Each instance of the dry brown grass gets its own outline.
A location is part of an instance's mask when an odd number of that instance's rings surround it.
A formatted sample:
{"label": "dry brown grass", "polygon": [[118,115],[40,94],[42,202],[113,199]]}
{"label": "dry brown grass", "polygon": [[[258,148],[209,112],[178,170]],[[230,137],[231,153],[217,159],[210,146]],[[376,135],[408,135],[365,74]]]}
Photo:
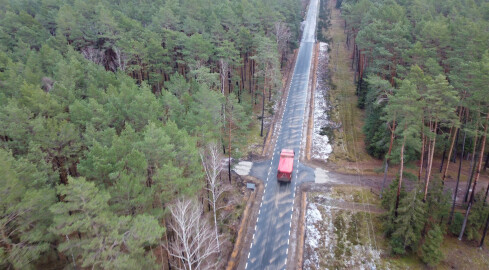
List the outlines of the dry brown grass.
{"label": "dry brown grass", "polygon": [[357,108],[357,98],[355,94],[354,72],[351,68],[351,54],[346,45],[346,35],[344,32],[344,21],[341,17],[339,10],[335,8],[336,0],[331,0],[328,4],[331,14],[331,26],[327,34],[332,39],[330,55],[329,69],[331,74],[331,80],[330,101],[333,106],[331,117],[333,120],[341,123],[341,128],[335,131],[334,145],[333,147],[334,151],[330,160],[338,165],[336,170],[347,173],[359,173],[357,172],[375,174],[373,168],[378,166],[382,166],[381,162],[372,158],[366,153],[364,141],[365,137],[362,130],[364,115],[363,111]]}

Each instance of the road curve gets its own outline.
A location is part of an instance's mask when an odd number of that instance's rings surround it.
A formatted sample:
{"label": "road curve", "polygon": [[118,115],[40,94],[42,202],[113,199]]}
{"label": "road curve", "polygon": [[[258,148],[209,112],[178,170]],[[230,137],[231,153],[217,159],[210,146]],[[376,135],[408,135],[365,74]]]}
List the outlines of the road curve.
{"label": "road curve", "polygon": [[[265,188],[251,245],[245,269],[269,270],[286,269],[293,205],[296,186],[305,181],[314,181],[314,172],[309,168],[299,163],[299,159],[302,139],[303,124],[305,111],[310,69],[312,60],[312,55],[315,39],[315,31],[319,0],[310,0],[309,6],[301,42],[287,99],[280,129],[271,161],[254,164],[249,174],[264,180]],[[282,148],[294,149],[296,154],[294,163],[293,178],[291,183],[279,183],[276,178],[280,152]]]}

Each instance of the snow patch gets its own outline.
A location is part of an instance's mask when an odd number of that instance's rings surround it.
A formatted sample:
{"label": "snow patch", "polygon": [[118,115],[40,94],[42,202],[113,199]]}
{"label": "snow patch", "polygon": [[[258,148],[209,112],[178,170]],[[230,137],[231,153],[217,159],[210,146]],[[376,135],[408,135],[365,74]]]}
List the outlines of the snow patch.
{"label": "snow patch", "polygon": [[317,194],[311,196],[307,207],[306,216],[306,235],[304,251],[304,269],[377,269],[380,262],[381,251],[374,248],[371,242],[372,241],[365,231],[366,217],[361,214],[337,208],[332,206],[337,199],[332,198],[330,194]]}
{"label": "snow patch", "polygon": [[248,161],[240,161],[239,163],[235,165],[233,170],[239,175],[243,176],[248,175],[252,167],[253,163]]}
{"label": "snow patch", "polygon": [[324,134],[323,128],[330,129],[334,129],[337,125],[329,120],[327,112],[331,109],[327,101],[327,92],[329,89],[328,84],[327,71],[329,58],[328,51],[328,44],[321,42],[318,58],[318,66],[316,72],[316,82],[312,82],[316,84],[314,96],[314,108],[313,117],[314,115],[313,123],[314,123],[312,139],[312,157],[316,159],[327,160],[333,149],[328,136]]}
{"label": "snow patch", "polygon": [[322,221],[322,216],[321,214],[314,203],[310,203],[307,210],[306,221],[307,233],[308,231],[307,243],[310,247],[315,248],[319,247],[318,246],[318,242],[320,238],[320,234],[318,229],[316,228],[315,224],[320,221]]}

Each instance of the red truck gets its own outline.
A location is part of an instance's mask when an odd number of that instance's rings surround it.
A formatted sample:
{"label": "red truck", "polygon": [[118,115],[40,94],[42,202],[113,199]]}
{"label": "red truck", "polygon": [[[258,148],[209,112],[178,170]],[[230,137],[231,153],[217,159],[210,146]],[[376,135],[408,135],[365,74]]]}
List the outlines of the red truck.
{"label": "red truck", "polygon": [[292,178],[293,165],[294,161],[294,156],[295,154],[293,150],[287,149],[282,149],[280,156],[279,165],[278,167],[277,178],[278,181],[282,181],[291,182]]}

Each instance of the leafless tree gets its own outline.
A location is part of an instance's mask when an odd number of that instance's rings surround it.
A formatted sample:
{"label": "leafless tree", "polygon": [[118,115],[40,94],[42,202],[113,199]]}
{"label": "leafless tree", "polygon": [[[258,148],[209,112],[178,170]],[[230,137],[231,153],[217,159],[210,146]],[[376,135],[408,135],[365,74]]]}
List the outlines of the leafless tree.
{"label": "leafless tree", "polygon": [[173,205],[169,207],[172,219],[168,226],[174,234],[174,241],[171,241],[166,248],[171,256],[178,259],[182,264],[173,265],[178,269],[182,269],[189,270],[196,269],[200,270],[215,269],[219,260],[213,260],[213,258],[218,252],[217,242],[212,232],[212,229],[207,220],[202,215],[202,206],[197,201],[193,200],[179,199]]}
{"label": "leafless tree", "polygon": [[285,54],[287,47],[287,43],[291,37],[290,29],[289,28],[286,23],[279,21],[274,24],[276,40],[277,46],[281,57],[280,61],[281,63],[283,62],[283,58]]}
{"label": "leafless tree", "polygon": [[220,59],[219,62],[220,73],[221,93],[222,94],[224,95],[225,83],[227,79],[227,75],[229,70],[229,63],[224,59]]}
{"label": "leafless tree", "polygon": [[113,49],[116,55],[116,66],[118,70],[125,71],[127,67],[127,58],[126,56],[119,48],[115,47]]}
{"label": "leafless tree", "polygon": [[92,46],[88,46],[81,49],[81,52],[84,57],[88,60],[91,61],[96,64],[99,65],[102,63],[104,57],[104,53],[103,50],[99,49],[96,48]]}
{"label": "leafless tree", "polygon": [[210,197],[206,197],[206,198],[212,206],[213,212],[216,239],[218,250],[220,250],[219,236],[218,232],[217,223],[217,210],[218,210],[226,206],[218,207],[218,202],[222,195],[224,193],[230,190],[230,186],[224,184],[219,181],[218,177],[222,170],[222,164],[221,159],[219,153],[220,153],[219,146],[214,143],[210,143],[207,147],[206,151],[201,151],[200,155],[205,172],[206,176],[207,184],[206,190],[210,193]]}

